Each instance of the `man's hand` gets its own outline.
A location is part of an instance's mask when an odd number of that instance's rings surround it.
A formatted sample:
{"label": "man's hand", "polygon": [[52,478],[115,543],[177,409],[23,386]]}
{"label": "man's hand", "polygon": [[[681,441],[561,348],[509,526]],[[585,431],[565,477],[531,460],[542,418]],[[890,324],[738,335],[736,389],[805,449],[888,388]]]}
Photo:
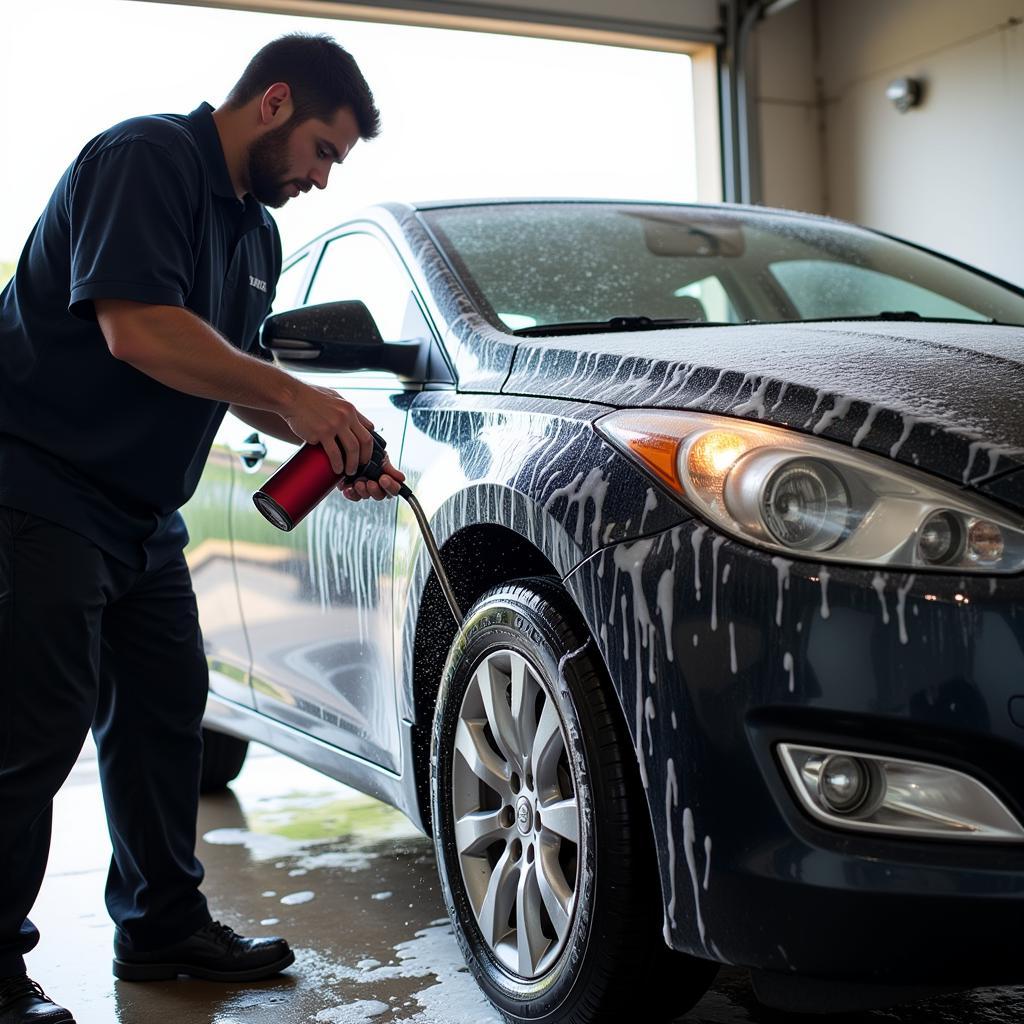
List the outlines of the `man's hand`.
{"label": "man's hand", "polygon": [[330,389],[311,385],[301,385],[289,409],[280,414],[294,434],[307,443],[320,444],[328,456],[335,474],[353,475],[359,466],[369,461],[373,454],[372,422],[364,416],[349,402]]}
{"label": "man's hand", "polygon": [[369,498],[379,501],[388,498],[398,496],[401,485],[405,478],[405,474],[393,466],[389,459],[385,457],[382,474],[378,481],[358,480],[353,483],[339,484],[338,488],[345,497],[353,502]]}

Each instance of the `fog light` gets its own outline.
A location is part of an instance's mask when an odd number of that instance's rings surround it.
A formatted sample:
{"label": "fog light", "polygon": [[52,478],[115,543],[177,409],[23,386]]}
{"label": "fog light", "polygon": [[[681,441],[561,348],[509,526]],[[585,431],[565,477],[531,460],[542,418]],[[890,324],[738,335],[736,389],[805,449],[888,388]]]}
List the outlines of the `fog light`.
{"label": "fog light", "polygon": [[838,814],[851,814],[864,804],[870,788],[870,779],[866,765],[853,758],[843,755],[832,755],[825,760],[821,767],[818,777],[818,792],[824,804]]}
{"label": "fog light", "polygon": [[777,749],[784,768],[800,803],[814,818],[838,828],[908,836],[1024,842],[1024,827],[998,796],[980,781],[956,769],[874,754],[780,743]]}

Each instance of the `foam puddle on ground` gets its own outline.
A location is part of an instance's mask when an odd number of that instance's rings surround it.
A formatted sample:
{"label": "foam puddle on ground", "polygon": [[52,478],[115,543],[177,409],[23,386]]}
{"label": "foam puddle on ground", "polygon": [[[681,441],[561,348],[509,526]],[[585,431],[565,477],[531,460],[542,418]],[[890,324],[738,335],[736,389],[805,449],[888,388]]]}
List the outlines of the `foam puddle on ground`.
{"label": "foam puddle on ground", "polygon": [[341,980],[366,985],[397,979],[435,978],[434,984],[412,994],[411,999],[420,1009],[410,1013],[408,1006],[392,1007],[373,1002],[384,1008],[369,1012],[370,1001],[357,1000],[320,1011],[314,1020],[342,1024],[379,1016],[387,1010],[401,1011],[400,1019],[416,1024],[502,1024],[502,1018],[487,1000],[469,972],[447,919],[441,919],[416,932],[415,937],[394,946],[400,963],[370,967],[375,961],[361,961],[362,970],[355,970],[338,965],[320,972],[333,975],[332,980]]}

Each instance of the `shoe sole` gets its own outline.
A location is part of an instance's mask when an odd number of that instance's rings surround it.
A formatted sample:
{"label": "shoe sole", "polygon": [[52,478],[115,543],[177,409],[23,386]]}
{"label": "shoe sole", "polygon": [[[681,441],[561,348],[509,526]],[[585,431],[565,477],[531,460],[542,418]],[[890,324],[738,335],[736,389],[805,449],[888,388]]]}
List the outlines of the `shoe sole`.
{"label": "shoe sole", "polygon": [[204,980],[230,982],[244,982],[261,980],[274,976],[292,964],[295,959],[294,952],[289,951],[287,955],[275,962],[260,967],[242,971],[219,971],[188,964],[174,963],[142,963],[128,962],[114,958],[113,973],[118,980],[137,982],[172,980],[180,975],[184,975]]}

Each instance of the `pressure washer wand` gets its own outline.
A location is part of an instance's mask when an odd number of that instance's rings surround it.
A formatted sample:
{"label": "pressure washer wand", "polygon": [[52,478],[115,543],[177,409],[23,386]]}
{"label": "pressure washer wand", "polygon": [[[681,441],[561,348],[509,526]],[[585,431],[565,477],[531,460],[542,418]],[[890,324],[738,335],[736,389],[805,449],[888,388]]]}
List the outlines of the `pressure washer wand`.
{"label": "pressure washer wand", "polygon": [[422,536],[439,583],[458,627],[461,628],[464,622],[464,617],[449,579],[441,561],[441,555],[427,518],[413,492],[407,485],[402,484],[399,493],[406,501],[413,512],[419,526]]}
{"label": "pressure washer wand", "polygon": [[[359,479],[377,482],[382,474],[386,455],[386,441],[373,431],[373,451],[370,460],[350,476],[336,474],[323,448],[319,445],[306,444],[278,469],[253,496],[254,505],[272,525],[286,532],[291,530],[341,482],[352,483]],[[411,489],[402,483],[399,493],[412,509],[443,593],[458,627],[462,626],[464,618],[442,562],[440,552],[426,516]]]}

